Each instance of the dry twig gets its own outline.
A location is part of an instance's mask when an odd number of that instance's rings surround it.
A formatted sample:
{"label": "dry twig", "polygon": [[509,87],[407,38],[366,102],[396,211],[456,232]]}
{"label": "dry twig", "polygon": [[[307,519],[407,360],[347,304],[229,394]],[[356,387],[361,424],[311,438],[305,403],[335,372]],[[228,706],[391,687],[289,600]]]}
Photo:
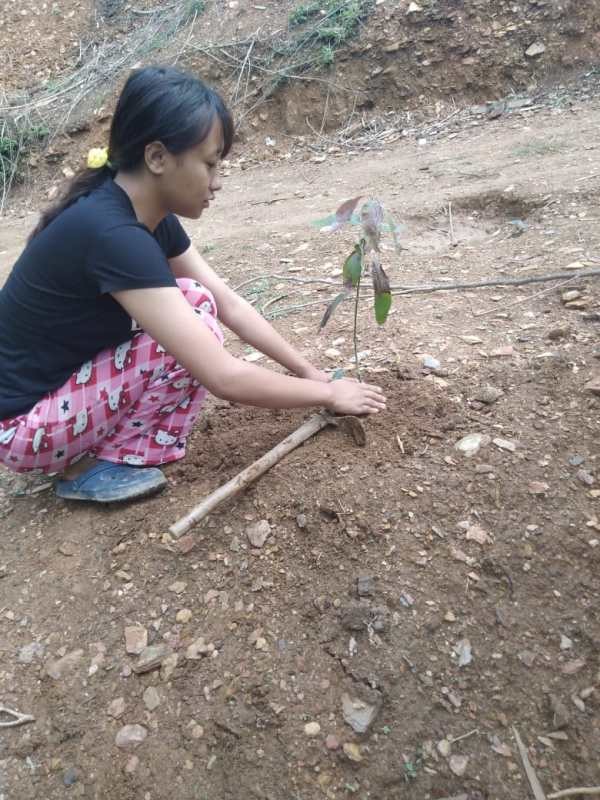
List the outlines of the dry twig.
{"label": "dry twig", "polygon": [[4,728],[20,726],[20,725],[35,721],[35,717],[25,714],[19,712],[4,706],[0,706],[0,716],[5,714],[12,718],[11,720],[3,721],[0,720],[0,728]]}
{"label": "dry twig", "polygon": [[547,800],[546,796],[529,758],[527,751],[515,726],[512,726],[513,733],[515,738],[525,771],[531,787],[535,800]]}
{"label": "dry twig", "polygon": [[556,792],[547,796],[547,800],[560,800],[561,798],[583,796],[600,796],[600,786],[594,787],[574,787]]}

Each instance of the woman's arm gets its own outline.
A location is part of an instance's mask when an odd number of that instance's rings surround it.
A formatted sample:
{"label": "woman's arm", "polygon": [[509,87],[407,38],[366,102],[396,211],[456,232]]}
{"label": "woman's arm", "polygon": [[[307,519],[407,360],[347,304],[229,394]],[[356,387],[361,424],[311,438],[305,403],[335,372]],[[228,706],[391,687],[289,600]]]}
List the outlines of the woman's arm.
{"label": "woman's arm", "polygon": [[219,319],[241,339],[300,377],[321,380],[327,377],[298,352],[246,301],[233,291],[215,272],[192,245],[185,253],[169,261],[175,277],[189,277],[203,284],[213,293],[217,306]]}
{"label": "woman's arm", "polygon": [[136,320],[143,330],[162,346],[207,389],[217,396],[234,402],[271,408],[286,408],[324,406],[338,413],[349,414],[375,413],[385,408],[385,401],[380,388],[347,380],[329,383],[286,376],[243,361],[232,356],[220,345],[213,334],[198,317],[179,289],[172,287],[120,291],[113,294],[116,301]]}

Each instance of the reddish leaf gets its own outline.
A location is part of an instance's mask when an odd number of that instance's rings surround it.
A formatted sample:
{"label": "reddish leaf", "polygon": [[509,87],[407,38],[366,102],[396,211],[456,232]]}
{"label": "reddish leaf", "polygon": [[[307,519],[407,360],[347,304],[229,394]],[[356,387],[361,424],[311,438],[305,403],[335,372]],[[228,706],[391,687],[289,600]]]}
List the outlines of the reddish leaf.
{"label": "reddish leaf", "polygon": [[358,196],[344,202],[335,212],[336,222],[338,226],[342,225],[350,220],[355,209],[362,196]]}

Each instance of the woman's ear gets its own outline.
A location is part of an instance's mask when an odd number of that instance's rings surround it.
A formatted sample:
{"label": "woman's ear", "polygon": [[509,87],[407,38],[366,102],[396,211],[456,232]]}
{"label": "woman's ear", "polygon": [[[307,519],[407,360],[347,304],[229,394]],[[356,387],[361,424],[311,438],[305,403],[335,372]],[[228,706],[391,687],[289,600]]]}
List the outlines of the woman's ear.
{"label": "woman's ear", "polygon": [[145,164],[152,174],[159,175],[163,174],[166,166],[166,161],[169,154],[163,143],[159,141],[156,141],[146,145],[144,154]]}

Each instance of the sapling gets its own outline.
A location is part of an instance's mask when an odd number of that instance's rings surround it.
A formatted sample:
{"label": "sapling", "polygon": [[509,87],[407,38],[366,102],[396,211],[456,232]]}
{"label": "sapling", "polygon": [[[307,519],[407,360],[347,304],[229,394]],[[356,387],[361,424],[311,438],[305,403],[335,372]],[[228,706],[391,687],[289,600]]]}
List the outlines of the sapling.
{"label": "sapling", "polygon": [[[354,346],[354,356],[358,379],[361,380],[358,353],[358,309],[360,300],[361,282],[367,266],[369,267],[374,291],[374,312],[377,323],[381,325],[385,323],[391,307],[392,297],[388,278],[381,264],[380,255],[380,242],[386,216],[383,206],[377,199],[369,199],[362,205],[359,216],[361,229],[361,234],[352,251],[344,262],[342,271],[343,289],[332,301],[327,308],[320,324],[319,330],[323,329],[338,306],[354,292],[353,342]],[[322,230],[336,231],[350,221],[361,197],[360,196],[345,202],[337,209],[333,223]],[[389,214],[386,222],[393,235],[396,248],[399,249],[397,238],[398,227]]]}

